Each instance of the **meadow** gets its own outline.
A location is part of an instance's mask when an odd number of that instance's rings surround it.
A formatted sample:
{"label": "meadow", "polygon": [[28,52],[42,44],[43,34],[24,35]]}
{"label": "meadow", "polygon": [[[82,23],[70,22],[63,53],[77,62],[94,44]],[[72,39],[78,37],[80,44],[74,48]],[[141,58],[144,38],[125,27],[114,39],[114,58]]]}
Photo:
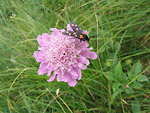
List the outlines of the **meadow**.
{"label": "meadow", "polygon": [[[71,0],[0,0],[0,113],[63,113],[61,112],[70,113],[150,113],[150,85],[149,81],[150,77],[150,6],[150,0]],[[37,36],[46,33],[51,34],[50,28],[66,29],[68,23],[72,22],[72,21],[78,24],[83,30],[87,30],[89,33],[89,37],[91,36],[89,43],[89,47],[93,47],[93,51],[97,53],[98,58],[94,60],[90,60],[90,64],[86,70],[82,70],[82,76],[81,80],[77,80],[77,83],[75,87],[71,87],[65,82],[57,82],[57,79],[52,82],[46,82],[50,78],[46,75],[38,75],[37,73],[40,65],[33,56],[34,51],[37,51],[39,45],[37,41]]]}

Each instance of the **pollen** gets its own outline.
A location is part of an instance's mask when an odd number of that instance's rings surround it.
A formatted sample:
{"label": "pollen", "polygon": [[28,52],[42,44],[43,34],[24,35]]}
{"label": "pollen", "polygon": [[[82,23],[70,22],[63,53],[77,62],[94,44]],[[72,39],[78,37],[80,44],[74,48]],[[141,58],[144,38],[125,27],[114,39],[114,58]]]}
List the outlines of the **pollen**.
{"label": "pollen", "polygon": [[81,28],[78,29],[81,30]]}
{"label": "pollen", "polygon": [[70,24],[73,26],[74,26],[74,24]]}
{"label": "pollen", "polygon": [[78,28],[75,29],[78,30]]}
{"label": "pollen", "polygon": [[76,35],[76,33],[72,33],[75,35]]}
{"label": "pollen", "polygon": [[74,36],[77,37],[77,35]]}
{"label": "pollen", "polygon": [[78,25],[75,25],[76,28]]}
{"label": "pollen", "polygon": [[68,34],[71,35],[71,33]]}

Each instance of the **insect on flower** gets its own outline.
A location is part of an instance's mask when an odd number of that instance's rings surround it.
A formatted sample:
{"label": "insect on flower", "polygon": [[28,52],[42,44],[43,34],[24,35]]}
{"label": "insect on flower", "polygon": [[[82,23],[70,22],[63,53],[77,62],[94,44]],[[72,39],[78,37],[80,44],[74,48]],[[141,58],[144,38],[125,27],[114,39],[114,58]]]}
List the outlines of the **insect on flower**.
{"label": "insect on flower", "polygon": [[[76,23],[73,22],[70,23],[70,25],[73,30],[73,31],[67,31],[62,33],[62,34],[64,34],[64,35],[72,36],[81,40],[81,41],[89,41],[89,39],[88,36],[81,29]],[[74,31],[74,32],[73,31]]]}
{"label": "insect on flower", "polygon": [[[52,31],[50,34],[44,33],[42,35],[38,35],[37,40],[39,44],[38,51],[35,51],[33,55],[36,59],[37,62],[40,62],[40,65],[38,71],[38,75],[44,75],[46,72],[49,79],[46,81],[50,82],[54,81],[56,77],[58,82],[67,82],[69,86],[70,86],[74,87],[77,83],[77,80],[80,80],[82,76],[82,71],[80,70],[85,70],[90,63],[89,59],[91,59],[93,60],[97,58],[97,54],[95,52],[91,51],[93,48],[88,46],[90,45],[86,42],[82,42],[76,38],[72,40],[70,40],[70,35],[63,35],[62,33],[66,31],[64,29],[60,30],[53,28],[49,29]],[[67,31],[73,31],[72,26],[71,28],[70,24],[67,24]],[[88,32],[86,31],[83,32],[87,35],[88,35]],[[56,91],[59,96],[58,92],[60,91]],[[73,37],[71,37],[71,38],[75,38]]]}

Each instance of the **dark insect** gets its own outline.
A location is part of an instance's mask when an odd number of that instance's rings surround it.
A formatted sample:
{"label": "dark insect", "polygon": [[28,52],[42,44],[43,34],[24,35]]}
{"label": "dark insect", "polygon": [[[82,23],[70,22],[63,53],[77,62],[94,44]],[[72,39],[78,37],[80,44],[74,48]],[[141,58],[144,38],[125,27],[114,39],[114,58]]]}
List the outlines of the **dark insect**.
{"label": "dark insect", "polygon": [[[83,41],[89,41],[89,39],[87,35],[81,29],[76,23],[72,22],[70,23],[70,25],[73,30],[73,31],[66,31],[66,32],[64,32],[61,34],[68,35],[68,36],[72,36],[81,40],[81,41],[83,40]],[[74,31],[74,32],[73,32]]]}

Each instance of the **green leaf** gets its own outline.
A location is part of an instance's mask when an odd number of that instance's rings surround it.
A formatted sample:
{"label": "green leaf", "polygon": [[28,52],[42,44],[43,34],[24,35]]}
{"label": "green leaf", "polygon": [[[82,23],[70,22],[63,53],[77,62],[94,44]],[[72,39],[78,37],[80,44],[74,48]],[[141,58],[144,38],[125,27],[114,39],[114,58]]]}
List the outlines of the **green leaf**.
{"label": "green leaf", "polygon": [[121,62],[119,62],[115,68],[114,73],[114,80],[121,81],[122,83],[122,81],[124,77],[123,78],[124,74],[122,70]]}
{"label": "green leaf", "polygon": [[140,102],[139,101],[133,101],[131,104],[132,108],[132,112],[135,113],[141,113],[141,112],[140,108],[141,110]]}
{"label": "green leaf", "polygon": [[138,89],[142,87],[144,85],[138,82],[135,82],[134,85],[134,87]]}
{"label": "green leaf", "polygon": [[143,82],[144,81],[149,81],[145,75],[140,75],[137,79],[137,81]]}
{"label": "green leaf", "polygon": [[141,65],[140,60],[131,67],[133,67],[133,71],[135,74],[139,74],[141,72],[142,68],[142,63]]}
{"label": "green leaf", "polygon": [[113,73],[111,72],[107,72],[106,71],[105,76],[107,79],[112,81],[113,79]]}
{"label": "green leaf", "polygon": [[112,87],[113,91],[114,92],[120,88],[118,87],[122,84],[118,83],[114,83]]}
{"label": "green leaf", "polygon": [[128,94],[133,94],[135,92],[131,89],[133,88],[127,88],[129,89],[125,89],[125,92]]}
{"label": "green leaf", "polygon": [[132,71],[134,70],[132,70],[128,72],[128,75],[130,80],[135,79],[133,78],[137,75]]}
{"label": "green leaf", "polygon": [[140,60],[134,64],[131,69],[128,73],[129,77],[130,80],[134,79],[136,75],[137,76],[141,71],[142,69],[142,64],[140,62]]}

